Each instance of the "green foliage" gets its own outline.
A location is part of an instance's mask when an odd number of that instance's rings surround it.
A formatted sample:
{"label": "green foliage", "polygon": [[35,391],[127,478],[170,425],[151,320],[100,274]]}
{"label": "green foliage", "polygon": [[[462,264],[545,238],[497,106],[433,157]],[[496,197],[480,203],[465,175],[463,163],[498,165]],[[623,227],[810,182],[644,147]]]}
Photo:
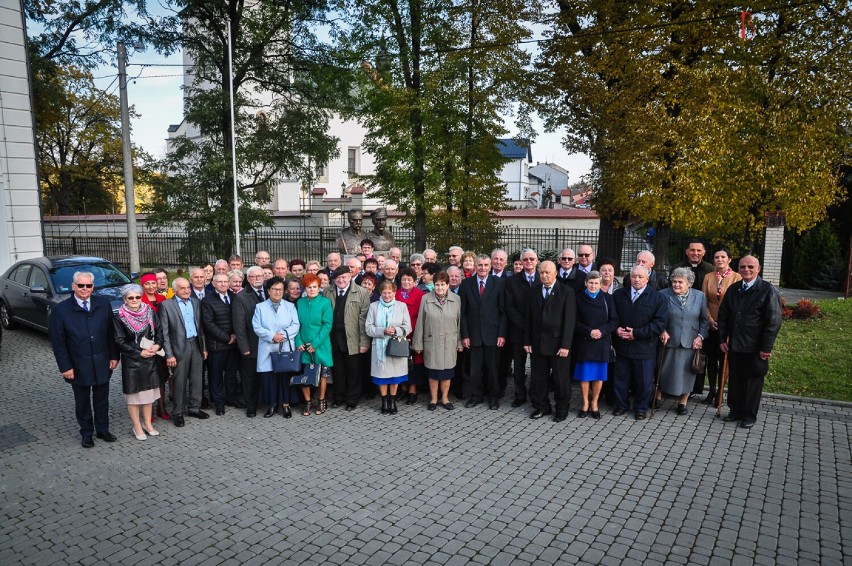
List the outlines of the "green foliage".
{"label": "green foliage", "polygon": [[846,266],[841,253],[840,244],[830,223],[824,222],[806,232],[796,245],[790,284],[795,288],[835,290],[839,289],[845,275]]}
{"label": "green foliage", "polygon": [[[330,111],[341,92],[341,74],[323,63],[323,53],[316,36],[317,23],[324,20],[325,3],[309,1],[283,4],[272,0],[263,0],[246,4],[239,0],[217,3],[198,0],[176,0],[171,3],[184,17],[180,42],[194,60],[192,83],[186,87],[185,104],[188,135],[173,141],[169,154],[159,165],[165,175],[156,186],[157,197],[150,206],[149,224],[154,226],[185,225],[189,233],[233,234],[232,126],[237,129],[238,195],[241,232],[272,223],[266,206],[271,202],[278,178],[299,178],[309,185],[313,178],[313,163],[326,163],[336,150],[336,139],[326,134]],[[228,24],[233,38],[233,80],[229,79]],[[231,126],[230,95],[233,90],[236,125]],[[218,255],[230,253],[226,243],[216,246]]]}
{"label": "green foliage", "polygon": [[715,237],[761,232],[766,211],[784,211],[788,226],[802,232],[824,219],[827,207],[846,196],[838,181],[837,167],[852,145],[848,127],[850,119],[850,8],[846,2],[752,5],[757,33],[750,41],[738,37],[739,10],[722,1],[691,3],[654,0],[632,10],[617,0],[560,3],[551,41],[546,44],[540,57],[539,106],[550,126],[564,125],[567,129],[566,147],[592,155],[596,210],[616,221],[628,214],[678,230]]}
{"label": "green foliage", "polygon": [[498,151],[497,138],[505,134],[501,114],[508,114],[529,87],[525,66],[530,57],[517,44],[531,34],[521,23],[531,18],[527,5],[516,0],[501,0],[487,4],[474,0],[462,4],[413,2],[402,3],[397,0],[354,0],[347,5],[347,29],[338,29],[337,39],[346,60],[361,61],[357,81],[356,116],[368,130],[364,146],[376,159],[376,174],[363,178],[374,196],[408,214],[402,223],[415,229],[417,246],[425,247],[427,232],[440,238],[464,226],[478,231],[492,229],[495,221],[488,212],[503,207],[503,187],[497,175],[505,160]]}

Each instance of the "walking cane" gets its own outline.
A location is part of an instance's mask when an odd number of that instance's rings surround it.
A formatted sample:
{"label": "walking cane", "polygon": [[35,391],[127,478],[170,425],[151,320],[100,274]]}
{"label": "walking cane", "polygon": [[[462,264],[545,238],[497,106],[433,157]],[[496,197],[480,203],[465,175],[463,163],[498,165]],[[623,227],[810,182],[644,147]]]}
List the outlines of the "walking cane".
{"label": "walking cane", "polygon": [[721,416],[722,406],[726,382],[728,374],[728,354],[729,353],[725,352],[722,373],[720,379],[719,398],[718,396],[716,418],[718,418]]}
{"label": "walking cane", "polygon": [[662,367],[666,356],[666,348],[664,344],[660,349],[658,356],[654,389],[652,394],[651,411],[651,416],[654,416],[656,409],[657,403],[656,394],[659,388],[659,385]]}

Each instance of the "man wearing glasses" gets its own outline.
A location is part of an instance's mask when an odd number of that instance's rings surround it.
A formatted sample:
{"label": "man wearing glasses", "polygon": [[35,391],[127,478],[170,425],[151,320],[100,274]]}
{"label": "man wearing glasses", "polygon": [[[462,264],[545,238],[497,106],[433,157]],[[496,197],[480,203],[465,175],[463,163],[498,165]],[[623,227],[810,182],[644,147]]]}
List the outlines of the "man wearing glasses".
{"label": "man wearing glasses", "polygon": [[594,262],[595,256],[593,248],[589,245],[578,245],[577,258],[578,270],[586,274],[593,270],[598,269]]}
{"label": "man wearing glasses", "polygon": [[109,380],[119,361],[119,352],[114,339],[113,315],[110,301],[106,297],[93,296],[94,276],[91,272],[75,272],[72,279],[73,295],[55,307],[50,315],[49,332],[56,361],[61,375],[72,387],[75,400],[75,410],[84,448],[94,447],[93,435],[106,442],[113,442],[117,439],[109,430]]}
{"label": "man wearing glasses", "polygon": [[580,293],[585,289],[585,280],[586,274],[578,269],[575,265],[576,255],[573,249],[569,248],[562,249],[559,259],[559,267],[557,275],[560,282],[567,285],[573,289],[576,295]]}

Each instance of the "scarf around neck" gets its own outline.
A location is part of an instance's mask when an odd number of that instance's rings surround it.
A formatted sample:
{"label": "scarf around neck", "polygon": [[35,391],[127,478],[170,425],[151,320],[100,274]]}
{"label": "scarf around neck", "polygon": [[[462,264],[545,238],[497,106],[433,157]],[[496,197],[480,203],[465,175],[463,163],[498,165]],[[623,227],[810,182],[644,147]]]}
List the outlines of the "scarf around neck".
{"label": "scarf around neck", "polygon": [[146,303],[142,302],[139,311],[132,311],[127,309],[125,305],[121,305],[118,310],[118,315],[121,321],[135,333],[138,334],[142,332],[146,326],[154,330],[153,311]]}

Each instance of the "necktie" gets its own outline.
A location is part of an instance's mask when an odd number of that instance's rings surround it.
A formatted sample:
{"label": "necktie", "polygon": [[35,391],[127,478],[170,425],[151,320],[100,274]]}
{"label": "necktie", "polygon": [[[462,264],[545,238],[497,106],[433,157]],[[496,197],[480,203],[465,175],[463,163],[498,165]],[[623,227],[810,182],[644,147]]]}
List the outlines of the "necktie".
{"label": "necktie", "polygon": [[635,302],[639,296],[639,294],[638,292],[634,290],[633,293],[632,298],[632,302]]}
{"label": "necktie", "polygon": [[529,285],[531,286],[533,284],[534,280],[534,275],[528,275],[527,277]]}
{"label": "necktie", "polygon": [[88,312],[89,310],[88,301],[86,300],[84,301],[83,302],[83,309]]}
{"label": "necktie", "polygon": [[257,294],[261,301],[265,300],[264,294],[262,289],[258,289],[260,290],[257,290]]}
{"label": "necktie", "polygon": [[547,286],[543,289],[545,289],[545,293],[544,297],[546,301],[549,296],[551,291],[551,287]]}
{"label": "necktie", "polygon": [[203,291],[199,291],[195,294],[197,294],[197,298],[200,300],[204,298],[204,293]]}
{"label": "necktie", "polygon": [[223,298],[223,299],[226,305],[229,305],[230,303],[228,295],[224,295]]}
{"label": "necktie", "polygon": [[479,294],[481,298],[484,294],[484,281],[480,280],[479,283]]}

